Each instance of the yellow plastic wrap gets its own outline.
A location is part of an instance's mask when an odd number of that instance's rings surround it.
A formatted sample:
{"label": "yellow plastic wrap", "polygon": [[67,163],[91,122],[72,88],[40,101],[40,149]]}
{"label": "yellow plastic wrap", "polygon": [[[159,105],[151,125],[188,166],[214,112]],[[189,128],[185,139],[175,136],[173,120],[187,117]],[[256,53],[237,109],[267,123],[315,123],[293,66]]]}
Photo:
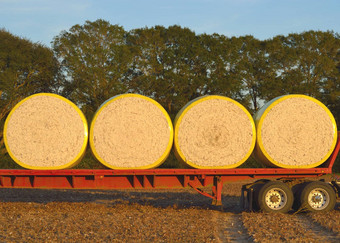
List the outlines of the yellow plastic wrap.
{"label": "yellow plastic wrap", "polygon": [[[245,162],[251,154],[255,146],[256,134],[254,122],[252,117],[248,111],[241,104],[234,100],[223,96],[211,95],[197,98],[187,103],[178,113],[175,119],[174,124],[175,133],[174,138],[174,151],[177,158],[180,161],[191,167],[202,169],[213,169],[217,168],[219,169],[236,168]],[[221,162],[215,163],[215,161],[211,161],[204,165],[195,162],[188,158],[182,150],[179,139],[179,131],[183,119],[194,107],[200,107],[196,105],[204,104],[204,102],[216,102],[220,101],[225,102],[233,107],[234,111],[229,114],[235,114],[235,110],[238,115],[242,116],[242,120],[246,127],[240,127],[237,120],[234,121],[237,127],[238,125],[241,130],[247,130],[249,137],[247,140],[248,144],[245,151],[239,159],[239,160],[231,162]],[[220,131],[216,138],[217,142],[213,141],[213,146],[216,146],[217,151],[219,146],[226,146],[220,150],[223,151],[228,151],[229,149],[228,145],[224,144],[226,140],[230,140],[230,145],[234,145],[237,143],[242,142],[241,135],[232,137],[227,134],[229,129],[233,129],[230,124],[226,124],[225,133]],[[210,153],[204,154],[202,156],[207,158],[207,162],[209,160],[215,149],[213,147],[211,155]],[[221,109],[216,112],[215,116],[222,112],[226,112]],[[187,140],[196,143],[195,138],[189,139]],[[220,136],[224,136],[223,141],[218,141]],[[201,116],[206,116],[205,112],[202,112]],[[206,134],[209,136],[216,136],[213,134]],[[197,119],[198,123],[200,119],[198,115]],[[214,114],[209,114],[209,116],[214,116]],[[212,129],[210,133],[215,133]],[[200,152],[205,149],[202,146],[202,150]],[[214,104],[209,104],[213,106],[214,108]],[[208,129],[210,129],[208,124]],[[235,117],[237,119],[236,114]]]}
{"label": "yellow plastic wrap", "polygon": [[[337,128],[335,120],[333,116],[326,106],[319,101],[306,95],[295,94],[282,96],[273,99],[267,103],[256,113],[254,117],[257,133],[257,141],[253,155],[257,160],[265,165],[272,167],[291,168],[312,168],[321,165],[331,154],[336,144],[337,138]],[[318,133],[325,131],[319,131],[323,123],[327,124],[328,133],[331,137],[326,139],[329,140],[326,150],[320,158],[310,162],[305,162],[313,158],[306,157],[313,154],[321,145],[317,144],[325,140],[325,136],[320,135],[317,137]],[[272,117],[277,106],[282,110],[285,104],[292,111],[281,117],[278,113],[276,128],[272,125],[272,136],[263,135],[266,129],[265,120],[269,125],[271,118],[267,118],[269,113]],[[289,153],[292,161],[290,163],[286,157]],[[280,156],[268,151],[275,151],[275,148]],[[301,115],[300,120],[295,116]],[[264,138],[267,142],[267,145],[264,144]],[[299,157],[295,160],[294,156]],[[282,159],[278,159],[281,155]]]}
{"label": "yellow plastic wrap", "polygon": [[[93,154],[97,159],[100,162],[107,167],[113,169],[148,169],[160,166],[168,157],[172,147],[173,141],[173,127],[171,119],[166,111],[159,103],[152,99],[142,95],[136,94],[122,94],[113,97],[104,102],[98,109],[93,118],[90,128],[90,146]],[[122,150],[126,149],[125,153],[132,153],[132,151],[136,150],[136,156],[132,156],[132,160],[138,159],[137,151],[138,147],[130,147],[129,141],[127,137],[130,134],[124,134],[124,131],[120,131],[122,138],[125,141],[119,141],[113,142],[110,137],[105,138],[95,136],[95,127],[98,123],[98,119],[103,116],[105,109],[109,109],[109,105],[114,106],[116,103],[120,111],[126,109],[124,113],[129,113],[129,108],[125,108],[122,101],[134,98],[135,101],[132,100],[130,104],[132,109],[134,105],[133,102],[138,102],[138,100],[146,101],[147,106],[158,114],[161,114],[161,116],[152,120],[157,123],[158,118],[161,119],[166,126],[167,134],[168,138],[166,142],[166,147],[158,158],[147,163],[138,163],[141,161],[124,161],[121,163],[118,162],[119,158],[115,159],[105,159],[104,156],[109,157],[110,152],[114,156],[116,156],[113,151],[101,152],[100,146],[95,144],[99,140],[106,144],[111,143],[116,145],[110,145],[112,150],[116,149],[117,156],[120,156],[119,151],[114,146],[125,146]],[[129,127],[139,122],[144,123],[143,120],[134,120],[132,115],[132,120],[127,122],[127,126]],[[112,113],[109,114],[116,119],[115,122],[119,122],[119,115]],[[134,132],[135,137],[130,138],[134,140],[139,139],[137,132]],[[146,119],[149,115],[142,112],[140,116],[145,116]],[[153,146],[149,146],[144,150],[153,149]],[[133,111],[133,113],[137,113],[140,111]],[[149,151],[144,151],[143,153],[147,153]],[[146,132],[141,130],[140,133]],[[100,124],[104,124],[102,120]],[[129,130],[127,127],[125,132]],[[120,101],[123,104],[119,104]],[[108,141],[103,141],[104,139]]]}
{"label": "yellow plastic wrap", "polygon": [[[28,97],[16,104],[9,114],[5,122],[4,129],[4,142],[7,150],[10,156],[16,163],[25,168],[39,170],[53,170],[70,168],[76,166],[81,160],[85,153],[88,139],[88,125],[85,117],[79,108],[73,103],[64,97],[50,93],[39,93]],[[56,126],[54,125],[51,116],[52,116],[60,118],[61,114],[55,114],[55,110],[48,110],[52,107],[38,107],[41,106],[46,106],[48,102],[44,104],[40,104],[38,99],[46,99],[52,102],[57,102],[65,107],[68,117],[70,117],[70,110],[77,122],[77,132],[74,136],[78,138],[79,144],[76,144],[79,151],[71,152],[71,158],[67,161],[61,162],[59,161],[57,166],[48,166],[49,163],[54,164],[54,161],[49,162],[49,157],[63,157],[63,152],[53,148],[56,139],[62,139],[60,136],[56,137],[51,137],[49,141],[49,153],[41,147],[46,145],[41,143],[43,141],[32,141],[31,138],[38,134],[42,132],[43,136],[55,135],[55,134],[48,132],[54,129],[48,125]],[[17,125],[19,128],[20,126],[25,127],[22,133],[23,137],[28,140],[23,143],[21,141],[19,147],[29,153],[25,158],[31,157],[34,158],[34,153],[39,152],[46,156],[46,165],[34,165],[38,161],[24,161],[20,159],[22,151],[18,151],[17,144],[15,144],[15,139],[24,139],[16,134],[14,138],[8,132],[8,126],[16,126],[13,122],[12,118],[25,113],[21,111],[28,108],[22,108],[27,107],[31,110],[31,114],[27,114],[25,119],[17,120]],[[36,119],[36,115],[42,112],[40,108],[50,113],[52,115],[39,118],[40,126],[38,130],[34,131],[30,130],[33,129],[28,125],[31,119]],[[56,133],[63,134],[69,134],[67,130],[72,129],[70,125],[71,120],[69,121],[60,121],[64,123],[64,131],[56,131]],[[33,143],[38,144],[37,151],[31,149],[29,146],[33,146]],[[74,146],[65,148],[65,152],[75,150]],[[39,102],[32,106],[32,102]],[[47,140],[44,137],[40,138]],[[13,150],[17,150],[14,153]]]}

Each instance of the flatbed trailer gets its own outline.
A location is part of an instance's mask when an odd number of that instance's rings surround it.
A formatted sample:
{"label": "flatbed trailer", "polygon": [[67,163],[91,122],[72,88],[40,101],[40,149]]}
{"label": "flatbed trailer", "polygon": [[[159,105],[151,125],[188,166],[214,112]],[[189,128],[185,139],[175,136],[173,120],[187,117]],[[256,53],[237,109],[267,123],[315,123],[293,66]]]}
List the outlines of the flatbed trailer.
{"label": "flatbed trailer", "polygon": [[[253,183],[242,186],[242,205],[251,209],[256,208],[271,212],[287,212],[292,206],[296,209],[304,207],[312,211],[327,211],[333,209],[336,202],[336,197],[340,197],[340,179],[333,175],[329,181],[317,181],[317,179],[328,174],[332,174],[332,168],[340,149],[340,133],[339,131],[337,144],[330,158],[322,165],[316,168],[304,169],[258,168],[214,169],[162,169],[128,170],[93,169],[38,170],[14,169],[0,169],[0,188],[29,188],[52,189],[101,189],[105,190],[118,189],[165,189],[191,187],[204,196],[212,198],[214,205],[222,205],[222,188],[224,183],[253,179],[258,179]],[[210,194],[200,189],[212,185],[212,193]]]}

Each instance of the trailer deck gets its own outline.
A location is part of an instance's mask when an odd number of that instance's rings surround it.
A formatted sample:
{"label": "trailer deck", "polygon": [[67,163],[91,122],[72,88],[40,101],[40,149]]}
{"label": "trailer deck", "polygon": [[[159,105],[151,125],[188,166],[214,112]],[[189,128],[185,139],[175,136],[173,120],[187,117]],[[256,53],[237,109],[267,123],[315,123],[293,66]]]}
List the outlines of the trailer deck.
{"label": "trailer deck", "polygon": [[[291,178],[293,179],[318,177],[332,173],[332,168],[340,149],[340,133],[339,131],[338,142],[330,158],[321,166],[317,168],[305,169],[262,168],[211,169],[158,169],[136,170],[85,169],[45,170],[7,169],[0,169],[0,188],[30,188],[53,189],[151,189],[191,187],[203,195],[212,198],[215,205],[221,205],[221,201],[222,187],[225,182],[231,182],[252,179],[266,179]],[[212,185],[212,194],[209,194],[199,188]]]}

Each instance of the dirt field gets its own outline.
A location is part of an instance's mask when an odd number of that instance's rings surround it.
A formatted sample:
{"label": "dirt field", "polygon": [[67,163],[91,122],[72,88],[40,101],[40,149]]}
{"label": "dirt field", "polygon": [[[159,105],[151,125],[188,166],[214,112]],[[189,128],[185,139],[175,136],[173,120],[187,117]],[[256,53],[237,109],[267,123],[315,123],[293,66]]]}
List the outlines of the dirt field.
{"label": "dirt field", "polygon": [[336,209],[330,213],[320,214],[294,214],[294,212],[284,215],[278,215],[262,213],[242,212],[239,206],[241,184],[230,184],[223,187],[223,208],[210,206],[211,200],[200,195],[191,189],[171,190],[159,190],[155,191],[147,190],[110,191],[76,190],[47,190],[25,189],[0,189],[0,242],[81,242],[85,241],[136,242],[296,242],[340,242],[340,201],[336,204]]}

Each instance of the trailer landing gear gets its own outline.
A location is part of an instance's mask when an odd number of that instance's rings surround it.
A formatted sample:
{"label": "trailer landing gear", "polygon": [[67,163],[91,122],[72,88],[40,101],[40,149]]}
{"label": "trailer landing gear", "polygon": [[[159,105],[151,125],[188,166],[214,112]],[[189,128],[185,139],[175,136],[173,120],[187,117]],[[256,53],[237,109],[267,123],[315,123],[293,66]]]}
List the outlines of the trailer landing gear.
{"label": "trailer landing gear", "polygon": [[207,197],[212,198],[212,205],[217,206],[222,206],[222,191],[223,183],[221,179],[221,176],[214,176],[213,180],[212,195],[211,195],[197,187],[195,181],[192,181],[188,182],[188,185],[202,195]]}

